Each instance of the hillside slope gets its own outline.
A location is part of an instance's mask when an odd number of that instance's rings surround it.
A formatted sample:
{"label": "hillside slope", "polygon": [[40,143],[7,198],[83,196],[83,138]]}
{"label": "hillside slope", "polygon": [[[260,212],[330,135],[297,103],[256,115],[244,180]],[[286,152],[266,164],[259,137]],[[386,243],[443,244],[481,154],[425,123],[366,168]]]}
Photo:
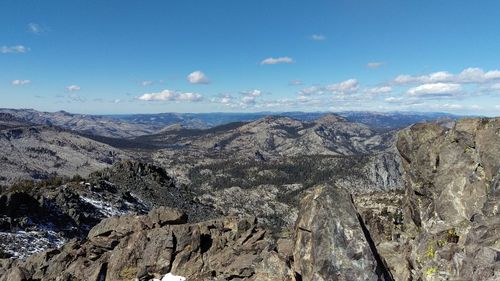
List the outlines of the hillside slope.
{"label": "hillside slope", "polygon": [[43,112],[30,109],[0,109],[0,114],[8,114],[14,117],[18,120],[29,123],[39,125],[46,125],[57,126],[66,129],[88,134],[95,135],[118,138],[125,138],[154,133],[158,129],[153,126],[149,126],[142,124],[137,124],[106,117],[94,115],[74,114],[63,111],[53,112]]}
{"label": "hillside slope", "polygon": [[54,175],[71,176],[78,174],[85,176],[95,171],[110,166],[114,161],[131,158],[128,154],[110,146],[55,127],[43,126],[33,126],[23,125],[0,130],[0,167],[1,171],[0,180],[0,185],[11,183],[16,179],[46,179]]}

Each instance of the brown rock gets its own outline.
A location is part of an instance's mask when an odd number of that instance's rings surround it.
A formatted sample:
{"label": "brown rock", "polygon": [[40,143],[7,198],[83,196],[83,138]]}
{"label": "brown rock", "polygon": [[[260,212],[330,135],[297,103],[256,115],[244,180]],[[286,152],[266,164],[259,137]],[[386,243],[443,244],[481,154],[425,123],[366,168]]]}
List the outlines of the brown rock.
{"label": "brown rock", "polygon": [[152,222],[157,224],[161,226],[168,224],[182,224],[187,223],[187,215],[178,210],[166,207],[160,207],[154,209],[150,211],[148,215],[151,219]]}

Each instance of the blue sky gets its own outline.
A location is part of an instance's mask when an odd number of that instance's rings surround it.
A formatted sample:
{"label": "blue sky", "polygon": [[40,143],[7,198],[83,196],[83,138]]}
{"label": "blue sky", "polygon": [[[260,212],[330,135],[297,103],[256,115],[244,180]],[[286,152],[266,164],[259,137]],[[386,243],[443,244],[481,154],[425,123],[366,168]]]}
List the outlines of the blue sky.
{"label": "blue sky", "polygon": [[333,111],[356,110],[389,111],[440,111],[464,114],[500,115],[500,1],[405,0],[401,1],[378,0],[296,1],[292,0],[134,1],[118,0],[98,1],[45,1],[5,0],[0,2],[0,107],[27,108],[50,111],[65,110],[72,112],[105,114],[110,113],[195,112],[234,111]]}

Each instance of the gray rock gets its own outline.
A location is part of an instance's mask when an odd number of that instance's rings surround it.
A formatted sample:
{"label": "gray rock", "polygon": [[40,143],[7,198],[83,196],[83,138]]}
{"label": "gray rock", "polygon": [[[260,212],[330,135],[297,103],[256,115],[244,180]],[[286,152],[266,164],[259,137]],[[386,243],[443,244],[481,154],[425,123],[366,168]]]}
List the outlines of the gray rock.
{"label": "gray rock", "polygon": [[[500,253],[500,239],[498,211],[498,181],[500,177],[500,118],[482,119],[459,119],[451,129],[434,124],[418,124],[401,131],[398,138],[397,147],[403,159],[404,174],[407,186],[402,204],[397,204],[402,210],[402,225],[395,232],[398,237],[378,237],[379,252],[398,274],[398,280],[496,280],[500,275],[500,267],[497,258]],[[394,264],[398,258],[409,262],[396,269]],[[383,229],[392,230],[390,224],[385,224]],[[365,222],[370,220],[367,211],[364,217]],[[377,231],[373,226],[368,225],[371,232]],[[390,249],[398,250],[398,254],[393,254]],[[411,269],[410,277],[406,269]]]}
{"label": "gray rock", "polygon": [[295,228],[294,269],[303,281],[315,280],[380,280],[377,271],[377,261],[364,234],[355,209],[352,204],[350,196],[345,190],[329,186],[319,186],[312,190],[301,202],[301,206]]}

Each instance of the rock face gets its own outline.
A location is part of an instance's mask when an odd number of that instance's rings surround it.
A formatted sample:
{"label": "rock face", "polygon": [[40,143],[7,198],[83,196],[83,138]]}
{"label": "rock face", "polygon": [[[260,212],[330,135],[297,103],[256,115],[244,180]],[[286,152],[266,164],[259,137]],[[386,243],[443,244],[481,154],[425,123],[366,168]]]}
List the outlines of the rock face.
{"label": "rock face", "polygon": [[394,194],[380,193],[355,196],[355,204],[364,220],[378,250],[396,280],[498,280],[500,276],[500,218],[499,214],[500,148],[500,118],[490,119],[463,119],[456,122],[450,129],[431,123],[414,125],[398,133],[397,148],[402,158],[407,191],[403,194]]}
{"label": "rock face", "polygon": [[322,280],[384,280],[383,269],[377,268],[383,266],[377,264],[377,260],[371,250],[357,216],[357,213],[351,202],[350,195],[344,190],[329,186],[321,186],[316,188],[302,200],[298,219],[295,227],[294,270],[303,281]]}
{"label": "rock face", "polygon": [[413,192],[423,199],[420,216],[423,224],[432,218],[437,218],[448,223],[456,225],[465,220],[469,221],[473,215],[478,213],[486,201],[489,193],[494,190],[492,184],[498,176],[500,164],[500,119],[464,119],[456,123],[453,129],[447,131],[443,127],[427,124],[414,126],[401,132],[398,142],[398,148],[404,161],[406,177]]}
{"label": "rock face", "polygon": [[[186,216],[177,210],[164,208],[154,210],[145,216],[125,216],[106,219],[92,229],[85,241],[69,243],[60,249],[33,256],[25,261],[16,261],[8,271],[1,273],[0,280],[11,281],[36,279],[47,280],[87,280],[91,281],[110,280],[149,280],[162,277],[168,272],[185,277],[190,280],[285,280],[283,274],[287,272],[277,252],[273,251],[272,241],[265,230],[257,227],[253,218],[244,218],[240,219],[232,217],[195,224],[186,224]],[[272,272],[266,270],[267,278],[261,270],[267,265],[271,265],[279,279],[272,279]]]}
{"label": "rock face", "polygon": [[449,130],[428,124],[414,126],[401,132],[397,145],[403,159],[408,184],[406,213],[410,215],[407,219],[423,232],[416,235],[412,250],[414,276],[421,276],[425,280],[432,280],[442,278],[461,278],[465,280],[498,280],[500,276],[500,222],[499,211],[500,149],[500,118],[492,119],[461,119]]}

